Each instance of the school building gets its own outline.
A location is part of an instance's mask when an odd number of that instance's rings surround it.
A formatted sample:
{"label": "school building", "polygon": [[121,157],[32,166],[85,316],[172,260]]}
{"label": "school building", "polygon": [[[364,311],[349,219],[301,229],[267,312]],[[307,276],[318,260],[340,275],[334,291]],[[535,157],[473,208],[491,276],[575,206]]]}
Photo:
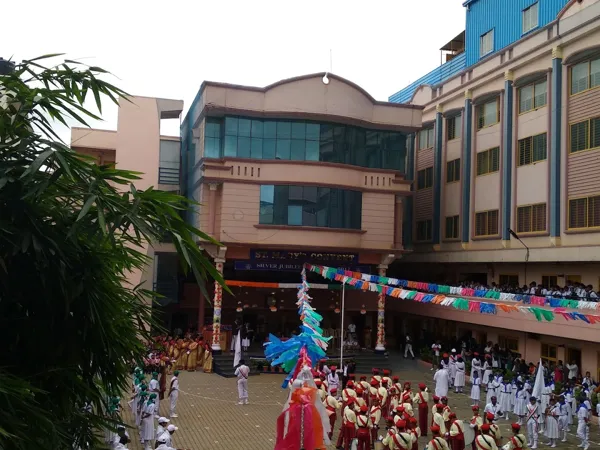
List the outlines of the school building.
{"label": "school building", "polygon": [[[131,281],[162,294],[156,307],[170,329],[205,329],[211,331],[214,351],[229,350],[232,326],[237,316],[250,324],[259,343],[270,332],[286,336],[297,328],[296,290],[304,262],[410,280],[453,283],[468,280],[525,283],[547,277],[558,285],[577,278],[598,288],[600,238],[600,158],[595,149],[600,146],[600,96],[600,1],[520,0],[508,6],[502,0],[467,0],[466,30],[444,46],[447,62],[382,103],[355,84],[334,74],[311,74],[256,87],[205,81],[185,115],[183,101],[136,96],[120,104],[117,131],[72,129],[72,148],[119,167],[144,172],[136,188],[154,187],[176,191],[200,203],[186,213],[184,218],[216,239],[221,245],[198,241],[227,281],[231,293],[210,282],[205,296],[192,278],[182,275],[172,242],[151,243],[145,250],[153,261],[144,272],[131,274]],[[457,337],[468,331],[479,340],[501,342],[531,360],[577,359],[581,368],[597,373],[599,326],[576,320],[537,321],[534,317],[499,309],[492,315],[388,297],[381,293],[346,289],[344,324],[355,323],[360,347],[382,352],[401,343],[405,333]],[[314,307],[324,316],[322,327],[339,345],[342,295],[339,284],[309,272]],[[180,137],[160,136],[160,120],[181,119]]]}
{"label": "school building", "polygon": [[[403,278],[457,285],[463,282],[524,286],[534,281],[547,287],[578,282],[600,290],[600,146],[600,3],[596,0],[466,0],[466,29],[442,47],[443,64],[388,98],[392,102],[423,106],[423,128],[408,140],[407,178],[414,181],[405,214],[404,246],[412,251],[396,262],[390,272]],[[554,321],[551,326],[519,320],[517,324],[501,314],[475,321],[468,313],[454,311],[442,317],[434,306],[418,305],[409,314],[447,319],[457,328],[468,326],[486,333],[489,340],[508,339],[532,362],[540,355],[555,359],[578,359],[582,368],[595,374],[598,366],[597,327],[580,323],[570,331],[572,323]]]}

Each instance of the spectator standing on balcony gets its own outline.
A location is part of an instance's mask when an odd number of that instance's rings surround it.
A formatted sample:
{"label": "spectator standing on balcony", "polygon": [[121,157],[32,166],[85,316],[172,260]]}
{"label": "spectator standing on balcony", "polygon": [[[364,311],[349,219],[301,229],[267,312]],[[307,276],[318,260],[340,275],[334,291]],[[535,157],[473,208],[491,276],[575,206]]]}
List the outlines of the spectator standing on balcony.
{"label": "spectator standing on balcony", "polygon": [[412,347],[412,339],[410,335],[406,333],[405,341],[405,345],[404,358],[407,358],[408,353],[409,353],[411,354],[413,361],[415,358]]}

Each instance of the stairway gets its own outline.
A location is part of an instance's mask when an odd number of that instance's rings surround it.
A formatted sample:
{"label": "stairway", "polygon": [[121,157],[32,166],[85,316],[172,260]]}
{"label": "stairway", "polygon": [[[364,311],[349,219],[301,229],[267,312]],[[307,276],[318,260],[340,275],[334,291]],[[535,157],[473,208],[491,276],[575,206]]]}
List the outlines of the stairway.
{"label": "stairway", "polygon": [[[235,377],[235,370],[233,366],[234,359],[234,355],[227,353],[222,354],[213,356],[213,372],[217,374],[226,378],[231,378]],[[259,372],[251,370],[249,376],[255,376],[260,374]]]}
{"label": "stairway", "polygon": [[355,374],[362,374],[371,375],[373,367],[380,369],[380,374],[383,369],[391,370],[392,366],[387,354],[377,354],[373,352],[368,352],[365,351],[356,353],[353,357],[356,364]]}

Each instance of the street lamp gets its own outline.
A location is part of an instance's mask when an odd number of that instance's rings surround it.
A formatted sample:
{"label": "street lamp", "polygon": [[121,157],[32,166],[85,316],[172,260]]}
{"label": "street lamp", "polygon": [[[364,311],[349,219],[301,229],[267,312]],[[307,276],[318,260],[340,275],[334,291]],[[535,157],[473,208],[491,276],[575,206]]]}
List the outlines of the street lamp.
{"label": "street lamp", "polygon": [[529,255],[530,251],[528,246],[521,239],[516,232],[511,229],[507,230],[509,231],[510,235],[520,242],[524,247],[526,250],[525,262],[524,269],[525,285],[527,285],[527,263],[529,259]]}

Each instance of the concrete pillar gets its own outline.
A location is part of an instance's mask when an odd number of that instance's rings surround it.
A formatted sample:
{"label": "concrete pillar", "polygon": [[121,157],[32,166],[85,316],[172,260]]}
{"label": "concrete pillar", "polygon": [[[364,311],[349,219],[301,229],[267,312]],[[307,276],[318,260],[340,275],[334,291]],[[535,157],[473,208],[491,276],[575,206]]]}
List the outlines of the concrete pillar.
{"label": "concrete pillar", "polygon": [[505,73],[505,90],[504,94],[503,125],[502,172],[502,219],[501,223],[502,227],[501,234],[504,247],[508,247],[510,236],[509,230],[511,226],[512,200],[512,183],[513,161],[513,148],[512,150],[513,137],[513,74],[510,70]]}
{"label": "concrete pillar", "polygon": [[442,169],[443,171],[442,162],[443,134],[443,110],[442,105],[438,105],[436,109],[434,148],[434,165],[433,169],[434,173],[433,194],[433,209],[432,232],[432,243],[434,247],[439,250],[440,239],[441,235],[441,228],[440,224],[441,220],[441,197]]}
{"label": "concrete pillar", "polygon": [[[413,195],[407,197],[404,203],[404,210],[402,232],[403,230],[402,239],[404,249],[412,249],[413,233]],[[415,134],[411,134],[407,136],[407,164],[405,173],[406,180],[414,181],[415,149]],[[415,190],[414,182],[411,186],[411,191]]]}
{"label": "concrete pillar", "polygon": [[[213,354],[219,354],[222,350],[220,344],[220,336],[222,301],[222,287],[216,280],[214,283],[214,290],[213,305],[214,309],[213,318],[213,333],[212,346]],[[216,269],[222,276],[225,259],[219,258],[215,258],[214,261]]]}
{"label": "concrete pillar", "polygon": [[560,246],[561,226],[560,222],[561,212],[561,142],[562,120],[562,76],[563,72],[562,63],[562,50],[559,46],[552,49],[552,67],[551,100],[551,107],[550,112],[551,116],[550,133],[550,197],[550,238],[553,245]]}
{"label": "concrete pillar", "polygon": [[218,184],[210,183],[209,186],[208,212],[208,230],[206,230],[207,234],[213,237],[215,233],[216,213],[216,196]]}
{"label": "concrete pillar", "polygon": [[465,103],[463,123],[463,143],[461,167],[462,167],[462,191],[461,230],[461,238],[463,248],[467,248],[470,241],[471,193],[471,181],[472,183],[471,168],[472,150],[471,146],[472,140],[472,95],[471,91],[465,91]]}
{"label": "concrete pillar", "polygon": [[[385,353],[385,306],[386,294],[382,292],[378,294],[377,315],[377,334],[375,352],[378,353]],[[386,276],[387,265],[379,265],[378,270],[379,276],[384,277]]]}

